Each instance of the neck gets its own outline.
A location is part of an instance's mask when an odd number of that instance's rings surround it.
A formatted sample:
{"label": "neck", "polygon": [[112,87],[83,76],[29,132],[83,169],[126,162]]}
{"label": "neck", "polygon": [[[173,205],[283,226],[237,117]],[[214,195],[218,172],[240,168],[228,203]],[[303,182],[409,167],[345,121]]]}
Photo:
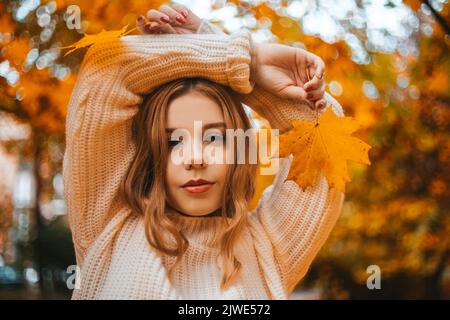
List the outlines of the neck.
{"label": "neck", "polygon": [[214,217],[220,216],[222,215],[221,208],[215,210],[211,212],[204,215],[191,215],[179,210],[174,208],[170,206],[168,206],[169,211],[172,211],[179,214],[183,216],[194,218]]}

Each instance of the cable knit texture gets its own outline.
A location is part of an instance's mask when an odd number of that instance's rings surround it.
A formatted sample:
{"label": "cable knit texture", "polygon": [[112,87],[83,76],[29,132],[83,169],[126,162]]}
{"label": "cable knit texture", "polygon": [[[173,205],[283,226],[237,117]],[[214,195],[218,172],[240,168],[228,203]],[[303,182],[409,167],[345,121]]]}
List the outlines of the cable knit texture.
{"label": "cable knit texture", "polygon": [[[183,77],[203,77],[227,86],[238,92],[244,103],[269,120],[273,127],[285,130],[290,127],[289,119],[313,119],[314,113],[302,102],[278,98],[249,81],[251,38],[249,31],[243,31],[230,35],[223,34],[218,28],[203,20],[197,34],[185,35],[176,34],[124,36],[116,41],[94,45],[86,53],[69,103],[66,124],[66,148],[63,165],[65,195],[78,265],[81,269],[79,287],[73,291],[72,299],[285,299],[304,275],[335,224],[341,210],[344,197],[343,193],[329,188],[325,176],[319,175],[314,185],[302,191],[296,183],[286,179],[293,157],[281,158],[279,171],[272,186],[266,189],[257,206],[248,216],[248,223],[236,248],[236,255],[243,267],[237,280],[228,290],[220,291],[220,264],[215,263],[217,250],[211,243],[217,224],[221,222],[221,217],[190,217],[167,213],[189,240],[189,246],[179,265],[175,267],[173,279],[169,281],[166,270],[174,261],[173,257],[161,256],[148,244],[145,236],[143,218],[135,214],[119,198],[119,185],[135,153],[135,147],[131,140],[131,121],[143,99],[143,95],[162,84]],[[337,115],[344,116],[341,106],[327,94],[326,98]]]}

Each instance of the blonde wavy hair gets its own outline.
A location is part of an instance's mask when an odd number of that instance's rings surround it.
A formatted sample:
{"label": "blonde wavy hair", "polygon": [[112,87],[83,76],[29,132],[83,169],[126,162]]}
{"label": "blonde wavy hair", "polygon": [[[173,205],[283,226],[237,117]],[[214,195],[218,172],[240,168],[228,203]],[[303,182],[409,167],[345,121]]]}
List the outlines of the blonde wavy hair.
{"label": "blonde wavy hair", "polygon": [[[188,247],[189,243],[187,239],[166,214],[167,197],[165,175],[166,165],[170,155],[170,149],[165,131],[168,106],[176,98],[191,92],[200,93],[216,102],[222,109],[227,128],[247,130],[252,127],[249,119],[237,94],[230,88],[202,78],[182,78],[159,86],[146,95],[132,123],[132,139],[136,147],[136,154],[121,185],[121,192],[125,201],[134,212],[143,215],[146,235],[149,244],[160,253],[176,257],[176,262],[168,271],[170,280],[174,268]],[[246,164],[239,164],[235,161],[227,167],[226,186],[223,191],[221,210],[221,215],[224,223],[217,230],[215,243],[222,261],[221,289],[226,289],[236,280],[242,267],[235,255],[236,244],[246,223],[247,207],[255,192],[255,181],[258,164],[250,164],[248,160],[248,152],[245,152]],[[234,150],[235,158],[243,150]],[[246,151],[248,145],[246,140]]]}

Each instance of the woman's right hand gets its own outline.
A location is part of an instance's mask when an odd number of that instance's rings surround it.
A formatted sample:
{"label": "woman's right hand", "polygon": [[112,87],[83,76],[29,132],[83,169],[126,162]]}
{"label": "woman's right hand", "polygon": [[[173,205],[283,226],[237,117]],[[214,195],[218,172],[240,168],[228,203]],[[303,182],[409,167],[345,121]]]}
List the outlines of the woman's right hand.
{"label": "woman's right hand", "polygon": [[137,30],[143,34],[158,34],[163,33],[192,34],[196,32],[201,23],[201,19],[185,6],[177,3],[173,3],[170,5],[162,4],[158,10],[154,9],[148,10],[145,17],[142,15],[137,18],[136,23]]}

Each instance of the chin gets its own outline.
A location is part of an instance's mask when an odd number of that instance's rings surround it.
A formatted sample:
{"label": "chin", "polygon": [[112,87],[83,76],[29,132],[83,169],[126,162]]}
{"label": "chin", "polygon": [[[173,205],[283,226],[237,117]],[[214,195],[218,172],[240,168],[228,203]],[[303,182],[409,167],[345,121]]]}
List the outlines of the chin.
{"label": "chin", "polygon": [[180,211],[187,215],[192,216],[204,216],[210,214],[219,208],[217,207],[208,205],[206,206],[199,206],[199,205],[201,201],[190,201],[190,203],[186,203],[189,205],[187,206],[179,207],[179,211]]}

